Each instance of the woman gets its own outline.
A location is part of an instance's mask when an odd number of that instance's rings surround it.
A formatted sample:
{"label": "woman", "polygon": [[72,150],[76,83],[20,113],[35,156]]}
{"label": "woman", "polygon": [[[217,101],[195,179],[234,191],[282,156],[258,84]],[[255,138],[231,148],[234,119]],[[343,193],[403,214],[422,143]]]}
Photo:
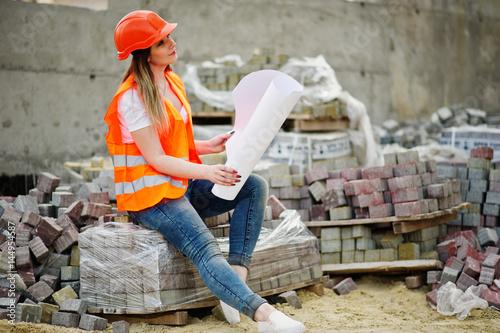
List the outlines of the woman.
{"label": "woman", "polygon": [[[171,71],[170,65],[177,61],[176,44],[170,36],[177,24],[166,22],[153,12],[142,10],[127,14],[118,24],[115,30],[115,41],[120,61],[133,54],[132,62],[105,116],[109,129],[106,140],[115,168],[116,197],[119,211],[127,210],[132,217],[143,225],[156,230],[194,262],[206,286],[221,300],[222,308],[230,323],[239,322],[239,315],[236,309],[258,322],[258,332],[305,332],[305,326],[278,311],[264,299],[251,291],[245,283],[252,256],[261,228],[268,195],[267,183],[259,176],[251,175],[234,201],[221,200],[210,192],[214,184],[231,186],[240,181],[237,171],[223,165],[202,165],[198,155],[223,152],[226,142],[232,134],[221,134],[207,141],[195,141],[193,137],[190,109],[181,78]],[[202,218],[217,215],[234,209],[230,224],[230,241],[229,258],[225,260],[213,236],[203,222]]]}

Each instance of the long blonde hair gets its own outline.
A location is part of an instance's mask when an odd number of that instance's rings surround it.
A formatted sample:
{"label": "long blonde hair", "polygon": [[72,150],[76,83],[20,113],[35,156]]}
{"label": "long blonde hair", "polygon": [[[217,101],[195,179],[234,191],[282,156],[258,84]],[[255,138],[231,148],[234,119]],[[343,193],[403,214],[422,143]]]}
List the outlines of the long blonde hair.
{"label": "long blonde hair", "polygon": [[[154,77],[149,65],[148,60],[150,53],[150,48],[146,49],[140,49],[132,52],[133,57],[130,65],[123,79],[124,82],[131,74],[134,74],[134,78],[137,84],[139,94],[142,98],[146,109],[150,117],[153,128],[162,133],[168,130],[169,124],[168,117],[166,113],[164,99],[158,87],[154,81]],[[170,64],[166,69],[170,71]]]}

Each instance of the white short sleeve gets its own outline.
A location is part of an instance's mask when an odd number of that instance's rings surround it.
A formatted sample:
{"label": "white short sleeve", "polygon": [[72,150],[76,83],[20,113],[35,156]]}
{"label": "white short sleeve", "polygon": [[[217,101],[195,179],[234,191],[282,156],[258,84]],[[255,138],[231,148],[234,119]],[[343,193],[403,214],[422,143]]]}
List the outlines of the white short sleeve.
{"label": "white short sleeve", "polygon": [[118,115],[122,136],[123,143],[133,143],[134,141],[130,133],[143,128],[147,127],[151,125],[151,120],[139,95],[138,91],[135,89],[130,89],[124,92],[118,104]]}

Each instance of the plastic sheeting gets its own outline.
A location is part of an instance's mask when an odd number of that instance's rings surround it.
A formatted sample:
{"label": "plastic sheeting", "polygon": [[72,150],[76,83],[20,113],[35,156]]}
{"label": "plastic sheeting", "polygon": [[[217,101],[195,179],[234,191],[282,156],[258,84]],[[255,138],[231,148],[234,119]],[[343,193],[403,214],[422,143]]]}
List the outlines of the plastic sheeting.
{"label": "plastic sheeting", "polygon": [[488,308],[488,302],[485,300],[480,298],[481,288],[487,288],[486,286],[470,287],[464,292],[456,287],[456,285],[452,282],[448,282],[438,290],[437,297],[437,311],[442,314],[448,316],[456,315],[456,317],[460,320],[467,318],[470,314],[470,310],[475,308],[484,309]]}
{"label": "plastic sheeting", "polygon": [[[210,292],[203,282],[195,266],[181,253],[166,241],[160,233],[134,224],[109,222],[99,227],[90,228],[79,235],[81,284],[80,295],[92,313],[148,313],[172,310],[181,308],[188,303],[216,300],[215,296]],[[299,214],[295,211],[284,211],[282,215],[284,219],[278,227],[273,230],[263,229],[255,251],[247,283],[254,292],[284,287],[317,278],[322,276],[318,243],[317,239],[300,220]],[[223,254],[227,256],[228,248],[228,238],[217,238]]]}

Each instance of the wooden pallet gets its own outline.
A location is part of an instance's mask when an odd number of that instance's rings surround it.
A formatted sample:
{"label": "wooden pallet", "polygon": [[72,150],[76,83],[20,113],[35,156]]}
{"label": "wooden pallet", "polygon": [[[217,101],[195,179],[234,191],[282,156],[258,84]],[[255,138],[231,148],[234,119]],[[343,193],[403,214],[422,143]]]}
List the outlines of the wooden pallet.
{"label": "wooden pallet", "polygon": [[443,263],[438,260],[398,260],[396,261],[364,262],[362,263],[332,264],[321,265],[324,273],[336,275],[343,275],[367,273],[401,274],[411,273],[417,271],[439,270],[443,268]]}
{"label": "wooden pallet", "polygon": [[312,221],[304,222],[304,224],[310,228],[341,226],[376,224],[390,223],[392,226],[395,234],[401,234],[423,229],[449,222],[457,219],[458,211],[470,208],[470,203],[466,202],[448,209],[438,211],[426,214],[421,214],[413,216],[403,217],[398,217],[394,216],[382,218],[364,219],[356,219],[332,221]]}
{"label": "wooden pallet", "polygon": [[[220,304],[220,300],[216,299],[207,301],[186,303],[186,304],[168,306],[153,310],[141,309],[118,310],[113,313],[102,313],[103,309],[89,308],[88,312],[106,319],[110,322],[124,320],[130,323],[144,322],[150,324],[175,325],[173,326],[186,325],[190,319],[186,310],[210,307]],[[263,297],[282,293],[287,291],[305,288],[319,295],[323,294],[322,282],[327,280],[329,276],[322,276],[322,277],[305,281],[295,284],[278,288],[258,292],[256,293]],[[109,308],[107,311],[111,311]]]}

